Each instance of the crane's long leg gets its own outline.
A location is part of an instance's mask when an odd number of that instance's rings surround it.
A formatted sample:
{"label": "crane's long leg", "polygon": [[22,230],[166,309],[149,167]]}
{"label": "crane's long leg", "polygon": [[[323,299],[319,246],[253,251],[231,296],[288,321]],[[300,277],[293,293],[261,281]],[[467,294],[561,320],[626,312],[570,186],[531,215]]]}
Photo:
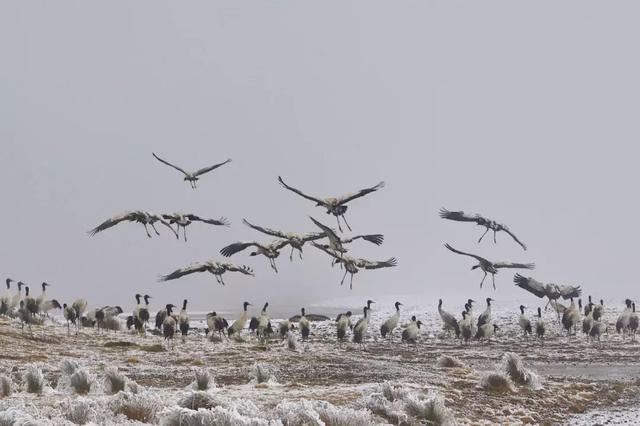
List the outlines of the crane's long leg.
{"label": "crane's long leg", "polygon": [[345,272],[341,281],[341,287],[343,284],[345,279],[348,272],[345,268]]}
{"label": "crane's long leg", "polygon": [[337,215],[335,216],[337,221],[339,231],[342,232],[343,232],[343,231],[341,227],[339,217],[341,217]]}
{"label": "crane's long leg", "polygon": [[496,236],[497,231],[495,230],[493,230],[494,244],[497,243]]}
{"label": "crane's long leg", "polygon": [[492,278],[493,286],[494,290],[496,290],[495,279],[495,274],[492,274]]}
{"label": "crane's long leg", "polygon": [[352,291],[353,278],[354,274],[352,272],[350,275],[350,288]]}
{"label": "crane's long leg", "polygon": [[148,230],[147,224],[146,223],[142,224],[144,225],[145,231],[148,237],[150,238],[152,237]]}
{"label": "crane's long leg", "polygon": [[480,243],[485,235],[488,233],[489,229],[488,226],[485,231],[482,235],[478,241],[478,243]]}
{"label": "crane's long leg", "polygon": [[184,237],[184,241],[187,242],[186,226],[182,226]]}
{"label": "crane's long leg", "polygon": [[343,213],[341,216],[345,224],[350,231],[352,231],[352,230],[345,217]]}
{"label": "crane's long leg", "polygon": [[270,261],[270,263],[275,272],[278,273],[278,271],[275,263],[275,259],[269,259]]}
{"label": "crane's long leg", "polygon": [[295,247],[291,246],[290,259],[291,262],[292,260],[293,254],[294,248]]}
{"label": "crane's long leg", "polygon": [[154,223],[150,223],[150,224],[152,228],[158,237],[160,234],[156,228]]}
{"label": "crane's long leg", "polygon": [[487,272],[484,272],[484,275],[482,280],[480,284],[480,288],[482,288],[483,284],[484,281],[487,275]]}
{"label": "crane's long leg", "polygon": [[301,260],[303,259],[302,253],[303,253],[301,248],[298,249],[300,261]]}
{"label": "crane's long leg", "polygon": [[227,286],[226,285],[222,277],[222,275],[220,275],[220,282],[223,286]]}

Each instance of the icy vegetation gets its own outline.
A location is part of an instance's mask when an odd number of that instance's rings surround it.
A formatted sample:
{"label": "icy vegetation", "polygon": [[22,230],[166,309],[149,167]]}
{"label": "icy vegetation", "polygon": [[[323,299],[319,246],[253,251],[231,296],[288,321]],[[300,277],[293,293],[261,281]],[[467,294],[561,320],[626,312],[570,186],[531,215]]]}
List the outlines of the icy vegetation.
{"label": "icy vegetation", "polygon": [[12,391],[12,381],[10,377],[3,375],[1,376],[0,377],[0,398],[4,398],[10,396]]}
{"label": "icy vegetation", "polygon": [[481,376],[479,383],[479,387],[483,389],[488,392],[498,393],[502,393],[513,392],[514,388],[511,381],[508,376],[504,373],[500,372],[487,372]]}
{"label": "icy vegetation", "polygon": [[467,368],[467,366],[461,361],[454,357],[445,355],[438,358],[437,363],[438,366],[442,368]]}
{"label": "icy vegetation", "polygon": [[110,394],[115,394],[119,392],[124,391],[127,383],[127,379],[125,375],[119,372],[118,367],[109,367],[105,369],[103,385],[105,393]]}
{"label": "icy vegetation", "polygon": [[525,385],[537,390],[543,387],[537,374],[529,369],[525,368],[520,358],[516,353],[508,352],[504,354],[502,362],[504,371],[505,371],[513,383],[520,385]]}
{"label": "icy vegetation", "polygon": [[[163,337],[155,334],[153,328],[140,335],[132,331],[104,332],[89,328],[67,337],[65,326],[47,319],[43,328],[21,332],[19,321],[0,317],[0,346],[16,348],[0,359],[0,425],[35,424],[45,426],[71,426],[75,424],[250,425],[322,425],[327,426],[385,424],[403,425],[502,424],[561,424],[586,411],[638,403],[636,394],[640,379],[640,342],[612,333],[603,336],[599,348],[581,335],[568,337],[557,324],[555,313],[545,314],[547,330],[544,342],[523,336],[518,324],[519,310],[493,308],[493,319],[501,327],[490,344],[464,344],[441,330],[441,321],[435,307],[404,307],[399,327],[406,325],[411,315],[419,315],[424,324],[417,345],[401,345],[398,329],[390,340],[380,338],[379,327],[395,310],[391,303],[388,310],[381,306],[372,315],[365,348],[352,344],[350,329],[344,342],[337,343],[335,320],[312,322],[312,335],[302,343],[299,332],[291,331],[284,342],[278,335],[261,341],[245,330],[238,341],[224,338],[214,343],[203,336],[204,319],[191,312],[192,329],[184,342],[177,339],[174,349],[163,346]],[[605,321],[613,323],[620,312],[605,311]],[[535,393],[546,376],[544,391]],[[277,330],[278,319],[270,319]]]}
{"label": "icy vegetation", "polygon": [[26,367],[23,379],[27,392],[35,394],[40,394],[43,392],[44,384],[44,378],[41,369],[35,364],[31,364]]}

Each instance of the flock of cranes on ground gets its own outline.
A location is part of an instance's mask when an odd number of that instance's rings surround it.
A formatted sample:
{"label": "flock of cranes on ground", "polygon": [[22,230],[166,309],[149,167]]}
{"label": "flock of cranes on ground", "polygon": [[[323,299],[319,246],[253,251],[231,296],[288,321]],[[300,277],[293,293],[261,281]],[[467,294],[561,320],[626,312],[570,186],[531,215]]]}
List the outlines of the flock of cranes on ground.
{"label": "flock of cranes on ground", "polygon": [[[360,234],[344,238],[332,228],[310,216],[316,231],[303,233],[286,232],[256,225],[243,218],[244,224],[258,232],[276,238],[274,242],[244,241],[236,242],[223,247],[219,253],[224,257],[230,257],[250,248],[250,256],[264,256],[277,274],[276,260],[283,249],[290,245],[289,260],[293,261],[294,250],[302,260],[303,248],[307,242],[330,257],[332,266],[339,264],[344,271],[341,283],[350,275],[350,289],[353,285],[353,277],[361,269],[377,269],[397,266],[397,259],[393,257],[383,261],[373,261],[349,256],[347,246],[358,238],[379,246],[385,241],[383,234]],[[86,312],[87,302],[83,299],[75,300],[70,306],[48,298],[46,292],[47,282],[42,282],[42,294],[35,298],[30,294],[29,287],[17,281],[17,293],[10,293],[11,279],[6,279],[7,290],[0,300],[0,315],[14,315],[30,327],[37,317],[47,316],[52,309],[62,309],[70,334],[70,326],[97,326],[98,329],[119,329],[118,315],[124,312],[119,306],[106,306]],[[546,297],[558,315],[558,320],[567,332],[575,332],[581,320],[584,332],[595,339],[608,330],[601,319],[604,306],[592,303],[590,296],[581,318],[582,304],[579,298],[577,307],[573,300],[581,295],[581,287],[539,282],[533,278],[515,274],[514,279],[515,285],[541,298]],[[164,224],[179,240],[181,228],[187,242],[186,228],[194,222],[229,227],[230,223],[226,218],[212,219],[189,213],[154,214],[140,209],[112,217],[92,229],[89,234],[93,236],[124,222],[143,224],[147,236],[151,237],[148,227],[152,228],[156,235],[160,235],[155,223]],[[486,298],[487,307],[475,322],[472,305],[474,301],[469,299],[459,320],[443,309],[441,299],[437,307],[445,328],[467,343],[472,337],[489,340],[499,328],[491,318],[491,298]],[[263,308],[259,317],[248,318],[247,307],[252,304],[244,302],[242,315],[230,326],[224,318],[213,312],[207,315],[208,330],[212,335],[239,335],[249,320],[249,328],[263,339],[275,333],[267,313],[268,302]],[[326,198],[315,197],[289,185],[279,176],[278,181],[284,188],[314,203],[336,218],[339,232],[343,232],[341,220],[348,230],[353,230],[345,218],[349,202],[384,188],[384,182],[343,196]],[[254,277],[253,269],[245,265],[238,266],[228,262],[211,260],[195,263],[159,277],[159,281],[171,281],[194,273],[207,272],[213,274],[219,284],[224,285],[223,275],[230,271]],[[178,331],[185,337],[190,329],[186,299],[180,311],[175,313],[176,306],[170,303],[156,313],[155,328],[162,331],[166,339],[172,339]],[[439,213],[443,219],[474,223],[486,229],[478,240],[479,244],[489,231],[493,231],[494,244],[498,232],[505,232],[526,251],[527,247],[507,226],[477,214],[441,209]],[[501,269],[535,269],[534,263],[494,262],[477,255],[456,249],[449,244],[445,244],[446,248],[456,254],[473,258],[479,262],[470,269],[481,269],[484,273],[480,287],[490,273],[494,290],[496,289],[495,276]],[[363,316],[355,324],[351,324],[352,312],[341,313],[336,320],[338,340],[344,340],[348,330],[352,330],[353,342],[362,344],[366,339],[372,300],[363,309]],[[127,320],[127,327],[144,333],[150,321],[149,296],[136,294],[136,307]],[[635,335],[638,328],[638,316],[635,311],[635,303],[627,298],[624,311],[616,325],[616,330]],[[231,159],[193,172],[189,172],[153,154],[154,158],[184,174],[184,179],[195,189],[200,178],[205,174],[229,163]],[[395,302],[396,312],[381,326],[381,337],[391,336],[399,324],[401,302]],[[402,332],[402,341],[416,343],[422,322],[413,317]],[[532,334],[534,329],[525,313],[526,307],[521,305],[519,323],[525,334]],[[301,335],[305,340],[310,334],[310,322],[302,307],[299,322]],[[534,333],[542,339],[545,333],[542,311],[539,307]],[[293,329],[293,324],[287,320],[278,324],[278,333],[283,337]],[[572,300],[568,308],[560,304],[559,298]]]}

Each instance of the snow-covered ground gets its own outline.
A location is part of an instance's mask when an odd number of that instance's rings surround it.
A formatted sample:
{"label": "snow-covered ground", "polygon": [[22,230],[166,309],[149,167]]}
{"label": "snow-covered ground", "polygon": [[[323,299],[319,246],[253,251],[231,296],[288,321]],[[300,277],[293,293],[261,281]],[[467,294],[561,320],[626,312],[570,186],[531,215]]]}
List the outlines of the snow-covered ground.
{"label": "snow-covered ground", "polygon": [[[604,316],[611,327],[598,346],[580,334],[568,338],[560,332],[555,315],[550,311],[544,312],[548,336],[543,345],[534,338],[524,338],[518,326],[519,310],[494,308],[494,320],[501,328],[490,345],[473,342],[467,346],[442,332],[441,320],[434,306],[408,305],[402,308],[401,326],[414,314],[424,323],[418,345],[402,345],[398,328],[391,339],[382,339],[378,331],[381,323],[393,313],[392,301],[378,301],[374,306],[365,349],[348,342],[337,344],[334,321],[314,322],[310,340],[302,343],[296,334],[293,348],[276,336],[264,345],[247,331],[243,333],[244,341],[210,341],[203,336],[203,313],[191,313],[193,331],[183,343],[179,337],[169,350],[161,337],[148,333],[143,337],[127,331],[98,334],[93,328],[69,336],[58,318],[23,333],[15,319],[0,318],[0,395],[3,375],[10,382],[11,394],[0,398],[0,424],[29,424],[20,421],[28,418],[36,424],[54,425],[91,423],[102,424],[275,424],[298,425],[423,424],[429,421],[444,424],[591,424],[638,414],[632,410],[640,381],[640,344],[616,334],[614,324],[620,312],[608,307]],[[340,300],[307,307],[307,312],[332,316],[354,305]],[[507,352],[516,354],[525,373],[509,380],[503,360]],[[42,390],[38,393],[27,392],[27,382],[37,382],[37,370],[42,372]],[[104,382],[107,374],[121,378],[124,389],[112,394],[112,382]],[[212,377],[209,388],[197,391],[196,375]],[[458,317],[462,307],[444,306]],[[361,316],[361,308],[351,308],[355,320]],[[480,305],[474,309],[476,318],[484,308]],[[286,312],[274,312],[274,316],[284,316]],[[271,321],[277,331],[278,318]]]}

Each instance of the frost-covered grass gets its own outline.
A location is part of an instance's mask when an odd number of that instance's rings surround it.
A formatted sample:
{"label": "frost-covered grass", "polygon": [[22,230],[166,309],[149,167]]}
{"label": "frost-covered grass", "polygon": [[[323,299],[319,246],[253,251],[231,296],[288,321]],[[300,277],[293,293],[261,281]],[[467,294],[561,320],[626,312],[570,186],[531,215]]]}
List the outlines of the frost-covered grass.
{"label": "frost-covered grass", "polygon": [[287,345],[288,349],[292,351],[296,351],[297,347],[297,340],[294,334],[289,332],[287,334]]}
{"label": "frost-covered grass", "polygon": [[117,415],[123,415],[129,420],[147,423],[154,422],[158,413],[163,406],[162,399],[156,394],[147,391],[142,393],[136,394],[125,392],[118,393],[111,402],[112,412]]}
{"label": "frost-covered grass", "polygon": [[486,391],[490,392],[501,393],[508,393],[514,391],[513,386],[511,381],[507,375],[501,372],[489,372],[482,375],[479,382],[479,386]]}
{"label": "frost-covered grass", "polygon": [[12,391],[12,381],[10,377],[3,375],[1,376],[0,377],[0,398],[2,398],[10,396]]}
{"label": "frost-covered grass", "polygon": [[23,375],[23,379],[25,386],[25,390],[30,393],[41,394],[43,390],[44,386],[44,378],[41,369],[35,364],[31,364],[27,366]]}
{"label": "frost-covered grass", "polygon": [[254,379],[257,384],[265,383],[269,381],[276,381],[276,378],[272,371],[271,367],[258,363],[253,366],[253,375]]}
{"label": "frost-covered grass", "polygon": [[89,401],[83,398],[80,398],[68,404],[64,409],[66,418],[73,423],[79,425],[83,425],[89,423],[94,413],[92,409]]}
{"label": "frost-covered grass", "polygon": [[71,375],[69,380],[70,386],[77,394],[82,395],[89,393],[91,389],[93,382],[93,378],[83,369],[79,369]]}
{"label": "frost-covered grass", "polygon": [[16,409],[11,408],[7,410],[0,412],[0,426],[39,426],[39,423],[35,421],[32,417]]}
{"label": "frost-covered grass", "polygon": [[536,373],[524,367],[520,357],[516,353],[508,352],[503,355],[502,363],[503,369],[514,383],[521,385],[531,386],[534,389],[538,389],[542,388],[541,381]]}
{"label": "frost-covered grass", "polygon": [[108,367],[105,371],[104,376],[104,380],[103,385],[105,393],[110,394],[116,394],[119,392],[124,391],[127,381],[127,377],[118,371],[117,367]]}
{"label": "frost-covered grass", "polygon": [[215,386],[213,375],[212,376],[211,372],[205,369],[198,369],[194,371],[195,378],[194,389],[201,391],[205,391]]}
{"label": "frost-covered grass", "polygon": [[331,426],[362,426],[375,424],[374,418],[369,410],[357,410],[345,407],[338,407],[326,401],[306,400],[299,401],[283,401],[275,408],[274,412],[275,418],[279,420],[286,426],[322,425]]}
{"label": "frost-covered grass", "polygon": [[180,407],[187,408],[192,410],[205,409],[210,409],[217,405],[213,397],[208,393],[204,391],[193,391],[188,393],[177,402]]}
{"label": "frost-covered grass", "polygon": [[426,420],[432,424],[437,425],[451,425],[455,424],[453,416],[449,409],[445,406],[444,399],[440,396],[431,396],[427,398],[419,398],[414,395],[409,395],[405,400],[405,409],[408,414],[422,420]]}
{"label": "frost-covered grass", "polygon": [[439,357],[437,361],[437,365],[441,368],[467,368],[467,367],[463,362],[456,358],[451,356],[444,355],[444,356]]}
{"label": "frost-covered grass", "polygon": [[64,359],[60,364],[60,370],[63,375],[70,376],[77,370],[78,370],[79,366],[77,362],[71,359]]}

